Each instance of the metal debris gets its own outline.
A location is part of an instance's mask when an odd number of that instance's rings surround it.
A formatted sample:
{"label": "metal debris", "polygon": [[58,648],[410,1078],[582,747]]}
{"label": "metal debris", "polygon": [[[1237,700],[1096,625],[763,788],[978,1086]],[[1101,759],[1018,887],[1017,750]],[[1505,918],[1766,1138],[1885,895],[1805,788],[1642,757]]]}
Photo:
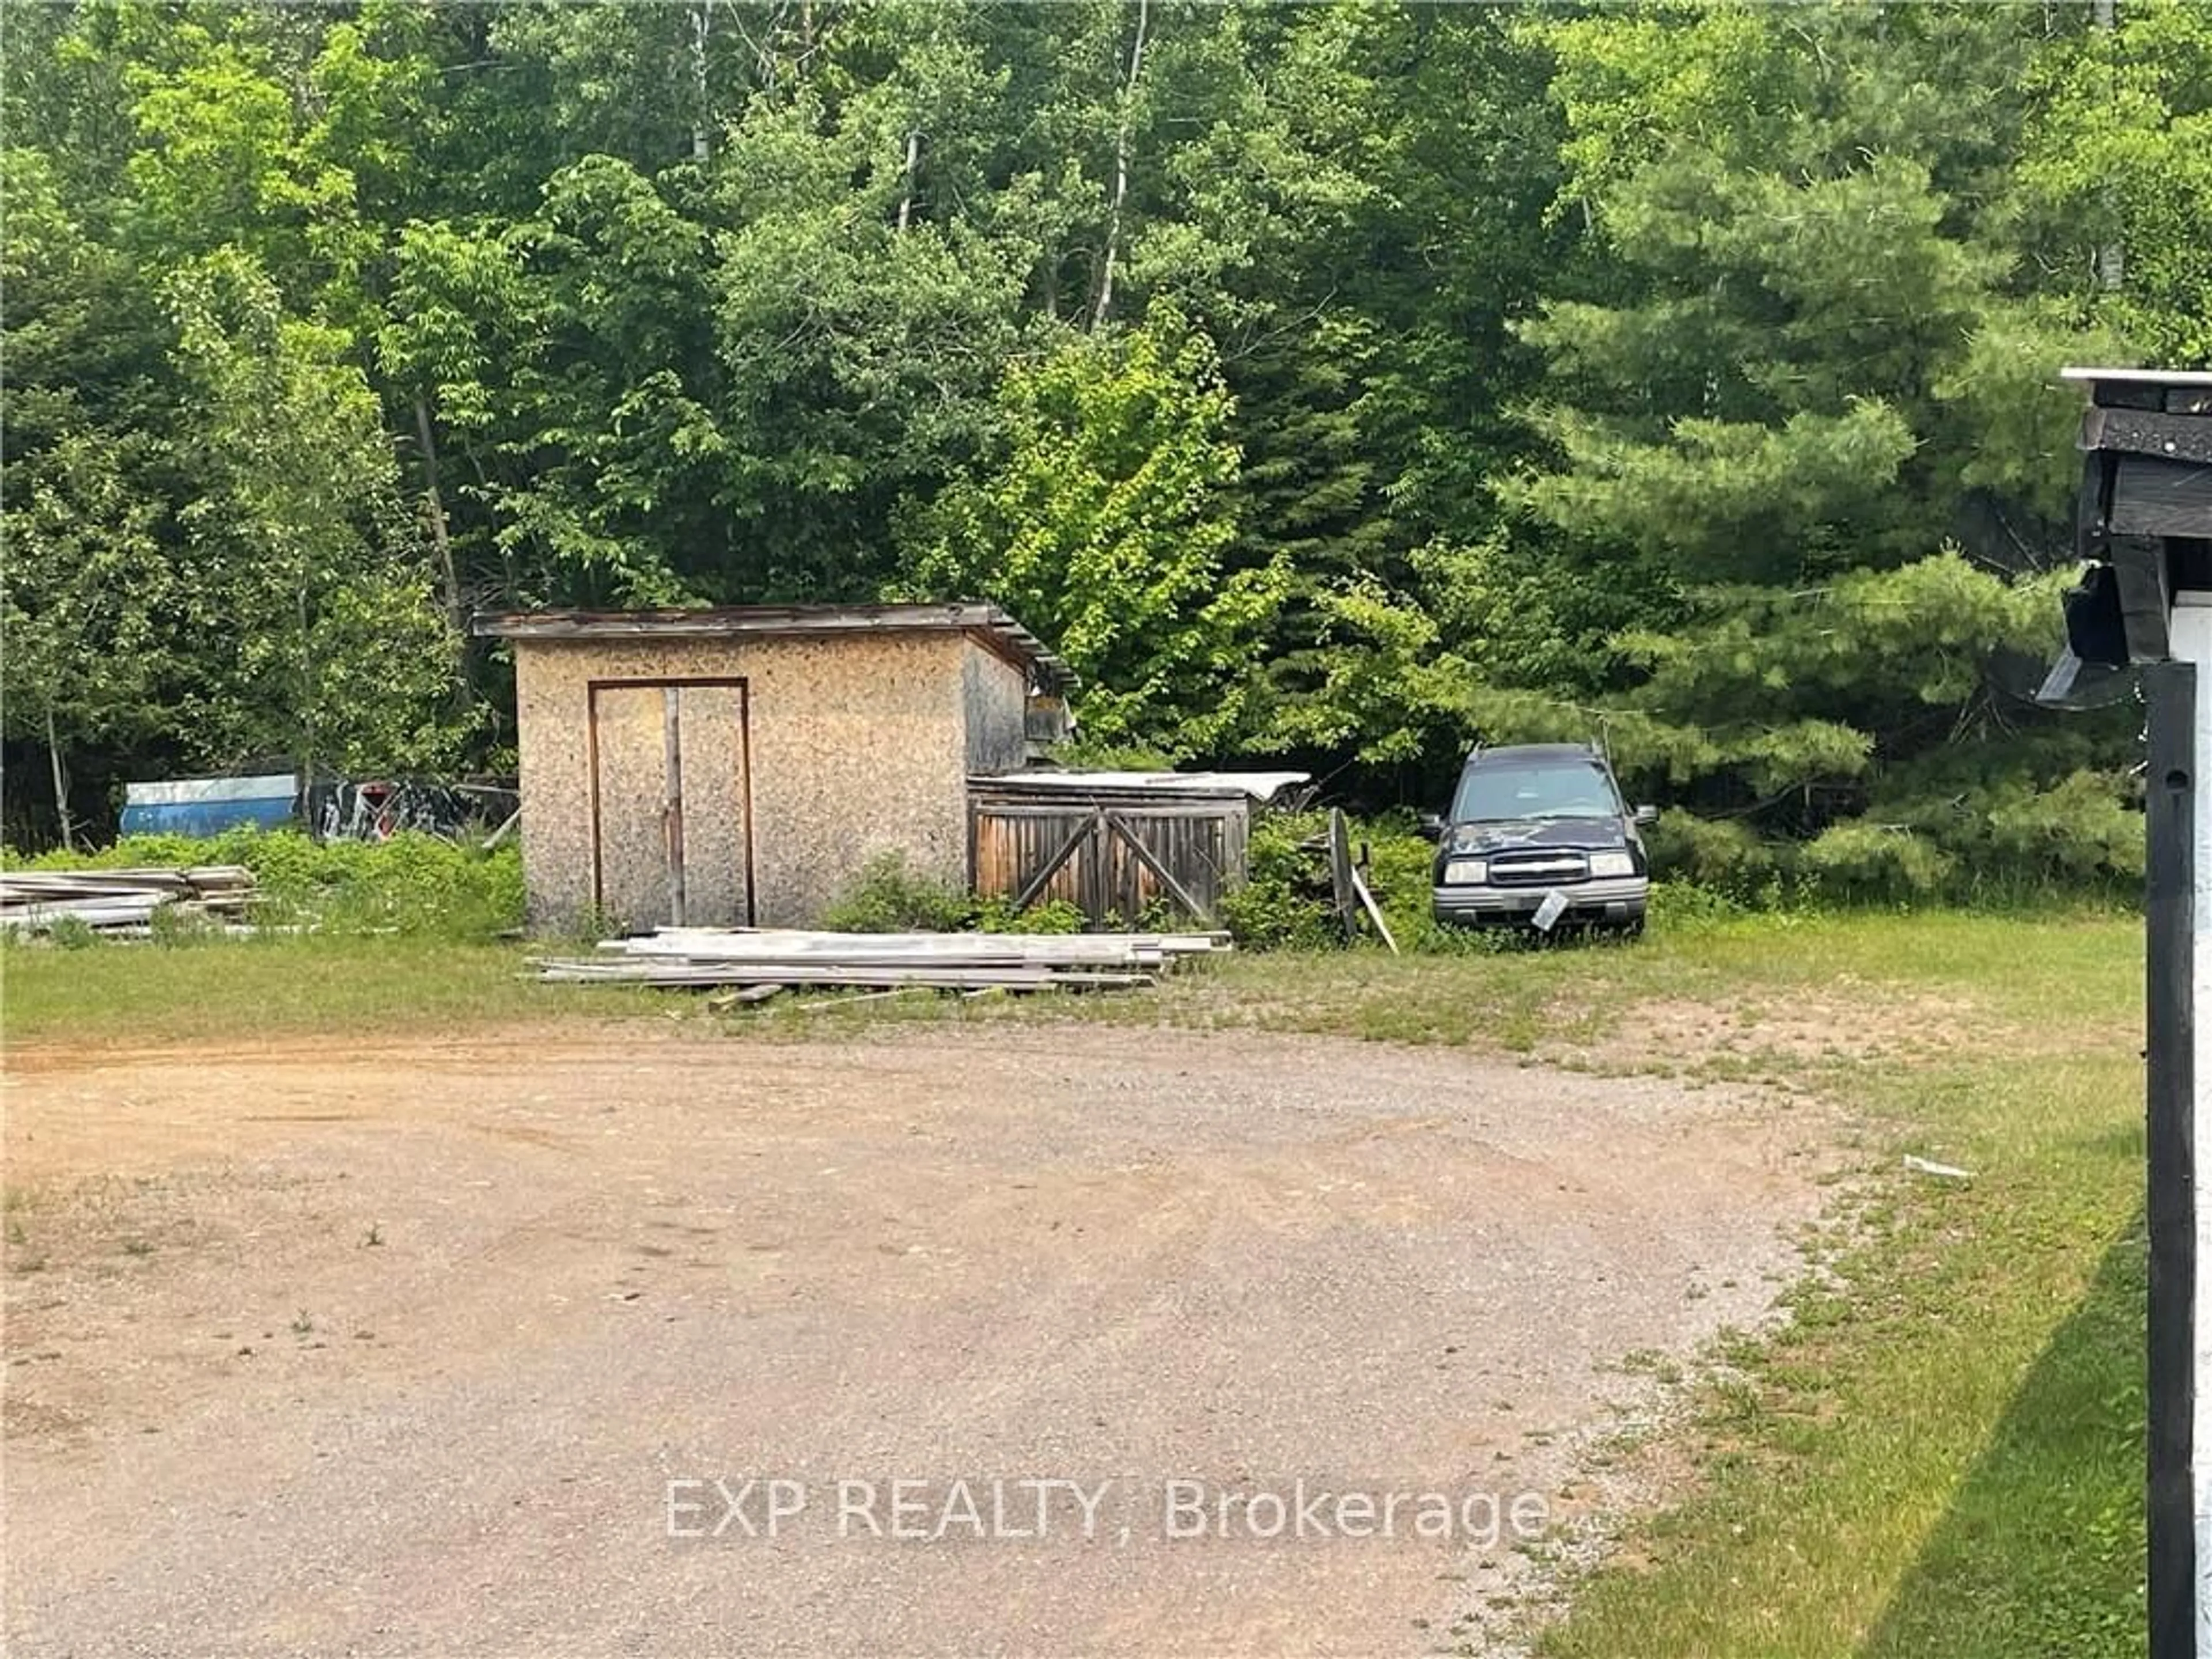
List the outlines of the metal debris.
{"label": "metal debris", "polygon": [[1973,1172],[1960,1167],[1936,1162],[1911,1154],[1905,1154],[1903,1160],[1907,1170],[1934,1177],[1954,1180],[1971,1180]]}

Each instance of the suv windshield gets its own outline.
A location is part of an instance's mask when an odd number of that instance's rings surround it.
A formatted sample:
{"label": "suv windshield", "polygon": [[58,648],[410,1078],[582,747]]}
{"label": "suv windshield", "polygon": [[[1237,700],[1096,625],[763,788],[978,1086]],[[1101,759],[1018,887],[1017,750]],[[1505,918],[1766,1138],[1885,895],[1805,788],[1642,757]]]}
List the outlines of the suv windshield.
{"label": "suv windshield", "polygon": [[1462,775],[1453,805],[1452,820],[1455,823],[1555,818],[1605,818],[1623,815],[1618,794],[1605,773],[1589,763],[1566,762],[1546,764],[1490,766],[1468,770]]}

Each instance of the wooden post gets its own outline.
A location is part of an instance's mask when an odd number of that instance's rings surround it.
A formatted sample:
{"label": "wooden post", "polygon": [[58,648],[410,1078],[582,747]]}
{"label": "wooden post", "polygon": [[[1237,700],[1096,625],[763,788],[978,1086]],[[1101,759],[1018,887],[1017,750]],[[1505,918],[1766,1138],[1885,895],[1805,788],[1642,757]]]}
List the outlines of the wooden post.
{"label": "wooden post", "polygon": [[2212,1659],[2212,1309],[2199,1267],[2212,1258],[2212,1207],[2195,1200],[2195,1146],[2212,1131],[2203,1084],[2212,1077],[2212,1038],[2193,1017],[2197,1000],[2212,994],[2212,726],[2204,690],[2212,667],[2212,373],[2083,368],[2062,372],[2091,390],[2080,444],[2087,457],[2076,513],[2077,551],[2092,569],[2066,610],[2069,653],[2052,684],[2081,664],[2138,670],[2148,714],[2146,935],[2146,1212],[2149,1250],[2146,1355],[2148,1648],[2152,1659]]}
{"label": "wooden post", "polygon": [[2197,670],[2189,662],[2147,665],[2142,672],[2149,717],[2146,907],[2147,1111],[2147,1219],[2149,1241],[2147,1364],[2148,1563],[2149,1650],[2152,1659],[2194,1659],[2201,1618],[2197,1538],[2205,1502],[2194,1461],[2199,1322],[2195,1307],[2198,1225],[2194,1197],[2195,1060],[2191,1013],[2197,920],[2193,875],[2197,786],[2194,763]]}

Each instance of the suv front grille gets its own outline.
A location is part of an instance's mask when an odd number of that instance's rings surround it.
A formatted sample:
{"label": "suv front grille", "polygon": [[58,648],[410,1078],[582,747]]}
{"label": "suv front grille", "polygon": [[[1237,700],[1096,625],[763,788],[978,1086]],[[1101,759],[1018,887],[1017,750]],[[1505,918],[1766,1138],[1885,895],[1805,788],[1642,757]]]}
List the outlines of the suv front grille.
{"label": "suv front grille", "polygon": [[1491,856],[1489,874],[1494,885],[1547,885],[1584,881],[1589,878],[1587,856],[1580,853],[1540,852]]}

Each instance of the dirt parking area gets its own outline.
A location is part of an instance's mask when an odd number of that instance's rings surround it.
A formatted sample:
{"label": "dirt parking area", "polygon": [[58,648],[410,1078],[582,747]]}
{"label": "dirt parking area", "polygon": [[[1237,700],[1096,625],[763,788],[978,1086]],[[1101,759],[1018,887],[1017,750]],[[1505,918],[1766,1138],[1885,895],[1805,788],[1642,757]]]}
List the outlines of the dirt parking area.
{"label": "dirt parking area", "polygon": [[1479,1613],[1512,1581],[1523,1537],[1571,1513],[1590,1439],[1652,1391],[1655,1362],[1761,1316],[1796,1263],[1791,1236],[1819,1207],[1829,1126],[1801,1103],[1331,1040],[1105,1029],[993,1029],[794,1044],[573,1029],[484,1039],[128,1054],[16,1051],[7,1061],[7,1651],[11,1654],[1399,1654],[1482,1650]]}

